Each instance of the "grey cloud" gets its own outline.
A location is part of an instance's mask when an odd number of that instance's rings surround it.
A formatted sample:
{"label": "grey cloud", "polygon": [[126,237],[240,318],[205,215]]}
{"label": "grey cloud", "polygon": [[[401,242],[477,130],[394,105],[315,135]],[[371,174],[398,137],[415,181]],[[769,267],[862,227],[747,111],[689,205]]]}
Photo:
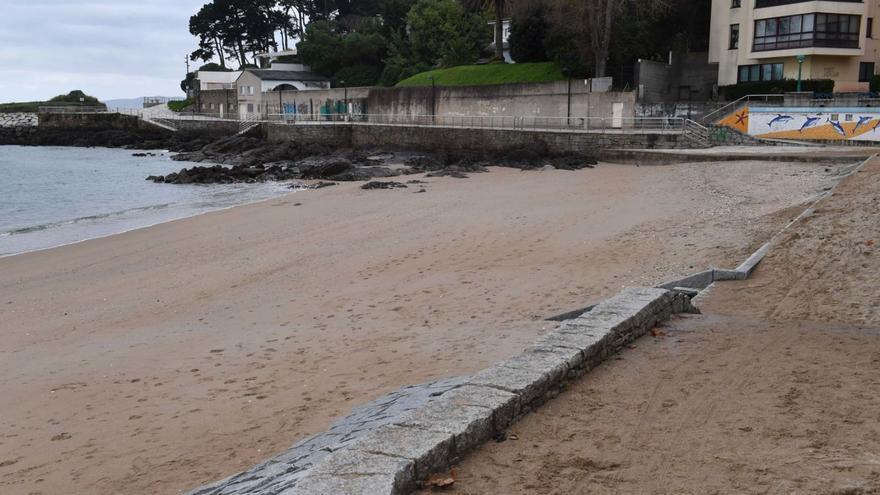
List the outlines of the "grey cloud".
{"label": "grey cloud", "polygon": [[104,99],[151,95],[180,95],[179,84],[185,73],[184,56],[195,47],[196,41],[188,32],[188,19],[207,0],[93,0],[84,2],[53,0],[0,0],[0,75],[0,101],[20,101],[44,99],[74,89],[80,89]]}

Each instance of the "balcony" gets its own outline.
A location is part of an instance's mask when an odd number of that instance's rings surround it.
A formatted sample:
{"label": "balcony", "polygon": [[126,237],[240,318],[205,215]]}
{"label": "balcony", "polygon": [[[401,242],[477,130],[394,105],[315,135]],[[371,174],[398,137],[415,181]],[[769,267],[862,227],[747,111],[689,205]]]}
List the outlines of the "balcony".
{"label": "balcony", "polygon": [[[763,8],[802,3],[814,1],[816,0],[756,0],[755,4],[755,8]],[[825,0],[828,1],[833,1],[843,3],[862,3],[862,0]]]}
{"label": "balcony", "polygon": [[859,49],[859,35],[850,33],[801,33],[796,35],[774,36],[756,37],[753,45],[752,52],[758,52],[776,50],[782,50],[798,48],[808,48],[812,47],[823,48],[854,49]]}

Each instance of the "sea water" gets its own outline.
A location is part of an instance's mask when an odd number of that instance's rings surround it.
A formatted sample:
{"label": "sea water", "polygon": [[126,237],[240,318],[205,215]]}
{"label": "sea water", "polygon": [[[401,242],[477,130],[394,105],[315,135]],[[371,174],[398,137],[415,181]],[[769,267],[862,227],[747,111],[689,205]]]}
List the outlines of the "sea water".
{"label": "sea water", "polygon": [[158,184],[145,180],[149,175],[165,175],[195,164],[172,161],[169,152],[152,151],[156,156],[134,157],[135,150],[95,148],[0,146],[0,256],[4,256],[53,247],[109,235],[223,208],[271,198],[290,191],[283,183],[213,185],[188,185]]}

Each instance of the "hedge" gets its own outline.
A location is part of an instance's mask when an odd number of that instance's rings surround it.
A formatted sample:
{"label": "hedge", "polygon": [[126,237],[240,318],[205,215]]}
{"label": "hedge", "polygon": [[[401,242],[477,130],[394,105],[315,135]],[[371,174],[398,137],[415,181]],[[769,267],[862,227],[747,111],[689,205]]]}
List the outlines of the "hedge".
{"label": "hedge", "polygon": [[[797,81],[794,79],[784,79],[782,80],[740,83],[732,85],[722,86],[719,87],[719,93],[725,99],[731,101],[735,100],[747,95],[766,94],[779,94],[797,91]],[[833,93],[834,81],[829,79],[809,79],[801,81],[801,91],[805,92],[828,93]]]}

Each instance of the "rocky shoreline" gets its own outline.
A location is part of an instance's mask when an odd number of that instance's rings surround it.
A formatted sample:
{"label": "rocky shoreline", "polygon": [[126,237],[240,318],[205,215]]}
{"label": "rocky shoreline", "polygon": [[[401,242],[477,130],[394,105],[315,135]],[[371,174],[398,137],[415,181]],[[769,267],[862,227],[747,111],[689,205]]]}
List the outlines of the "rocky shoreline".
{"label": "rocky shoreline", "polygon": [[0,128],[0,145],[103,147],[135,149],[162,149],[177,153],[173,158],[177,161],[203,163],[211,165],[189,167],[164,176],[151,176],[146,179],[159,183],[179,184],[248,183],[296,180],[361,181],[423,173],[436,177],[445,176],[465,178],[468,173],[484,172],[488,166],[510,167],[524,170],[550,168],[571,170],[591,167],[597,163],[592,157],[578,154],[553,155],[541,144],[512,150],[500,156],[487,153],[454,154],[405,150],[371,149],[342,149],[319,145],[304,145],[289,141],[272,142],[259,137],[235,136],[218,139],[184,131],[171,134],[156,130],[137,129],[133,130],[47,129],[32,127],[26,132]]}
{"label": "rocky shoreline", "polygon": [[425,173],[435,177],[446,176],[465,178],[468,173],[483,172],[490,166],[505,166],[524,170],[550,168],[572,170],[595,166],[596,162],[593,158],[582,155],[553,155],[540,145],[513,150],[501,156],[474,154],[454,154],[399,150],[376,149],[370,150],[336,149],[318,145],[302,145],[292,142],[272,142],[252,137],[228,137],[208,144],[196,151],[180,153],[172,158],[177,161],[196,162],[209,162],[213,165],[187,168],[165,176],[152,176],[147,179],[155,182],[177,184],[238,183],[295,180],[368,181],[373,179]]}

